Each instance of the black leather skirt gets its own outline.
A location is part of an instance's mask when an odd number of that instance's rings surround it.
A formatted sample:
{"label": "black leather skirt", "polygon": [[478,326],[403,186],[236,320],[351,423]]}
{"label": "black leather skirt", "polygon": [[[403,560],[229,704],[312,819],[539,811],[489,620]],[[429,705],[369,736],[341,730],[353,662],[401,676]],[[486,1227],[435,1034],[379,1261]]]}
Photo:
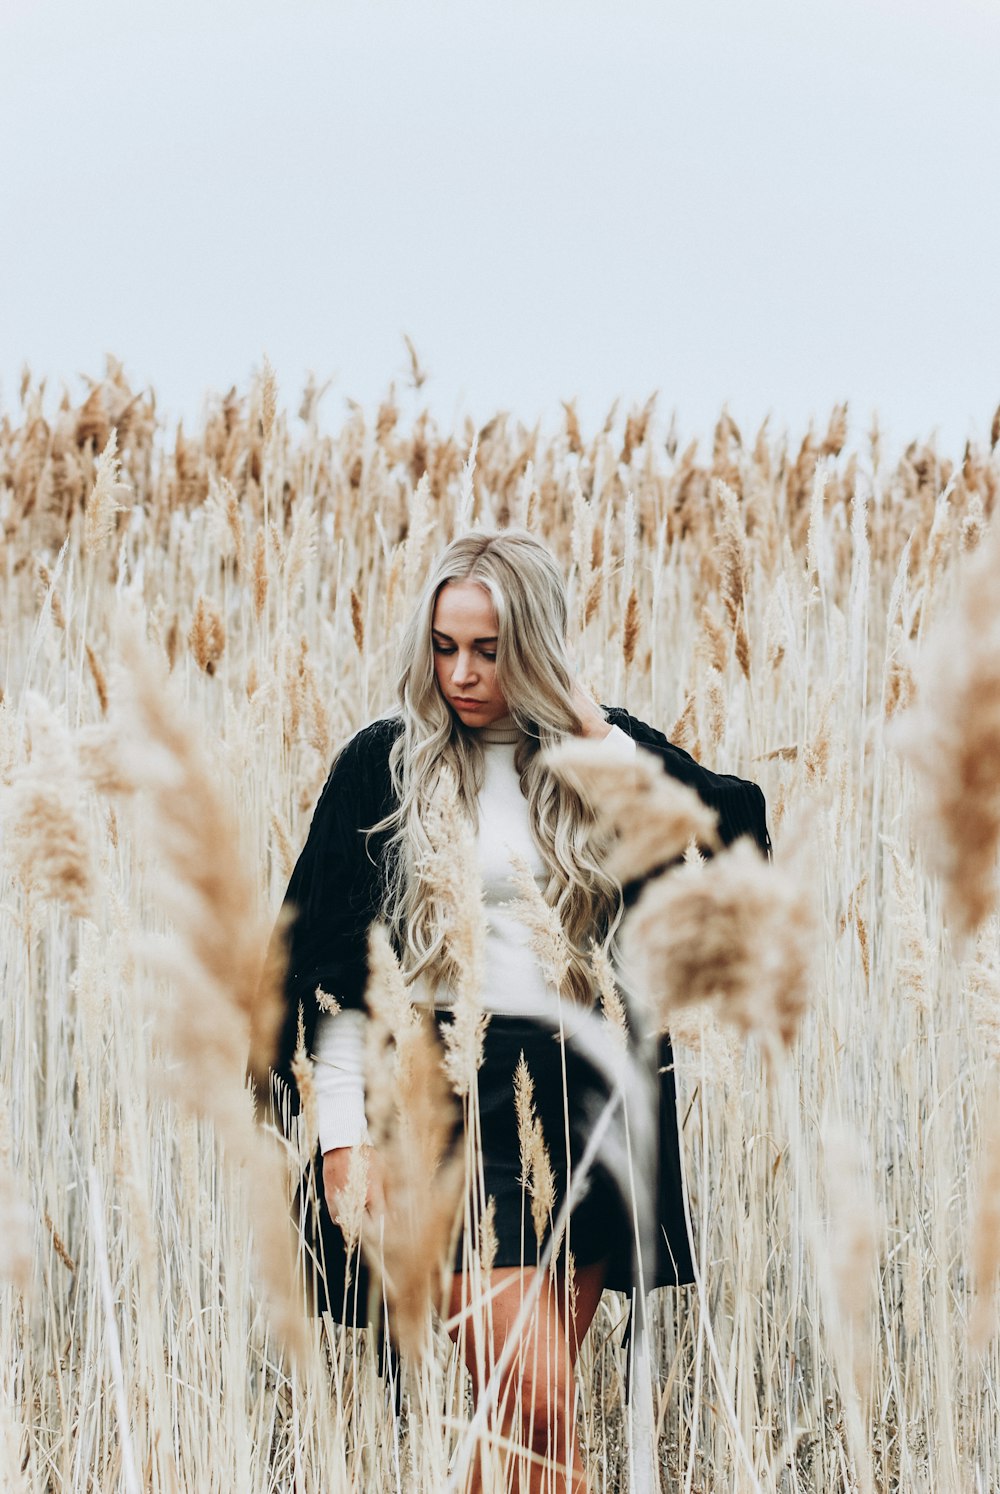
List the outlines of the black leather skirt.
{"label": "black leather skirt", "polygon": [[[493,1198],[494,1266],[535,1266],[547,1244],[568,1190],[572,1190],[572,1209],[557,1235],[556,1248],[561,1263],[570,1249],[576,1266],[605,1263],[605,1287],[626,1291],[687,1283],[693,1279],[684,1215],[670,1043],[665,1035],[643,1052],[622,1044],[596,1013],[560,1028],[542,1021],[493,1013],[487,1027],[477,1089],[484,1195]],[[323,1196],[321,1159],[318,1154],[295,1199],[302,1235],[308,1295],[315,1312],[329,1311],[340,1321],[363,1322],[368,1314],[371,1279],[358,1252],[348,1262],[340,1229],[332,1219]],[[530,1157],[524,1157],[515,1104],[515,1073],[522,1052],[532,1083],[534,1113],[546,1150],[553,1188],[550,1207],[541,1218],[533,1216]],[[464,1270],[468,1243],[463,1237],[456,1250],[455,1271]],[[437,1016],[441,1027],[451,1019],[444,1011]],[[481,1194],[474,1212],[481,1213]]]}

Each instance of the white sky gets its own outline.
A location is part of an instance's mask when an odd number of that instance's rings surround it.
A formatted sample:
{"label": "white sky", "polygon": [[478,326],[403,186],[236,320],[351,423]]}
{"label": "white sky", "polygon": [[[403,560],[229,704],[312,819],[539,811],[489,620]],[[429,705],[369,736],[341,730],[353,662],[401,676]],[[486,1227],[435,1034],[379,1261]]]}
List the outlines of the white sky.
{"label": "white sky", "polygon": [[586,426],[600,420],[616,394],[638,402],[658,388],[663,417],[676,407],[683,435],[707,434],[725,400],[739,424],[752,428],[766,415],[795,434],[847,397],[856,439],[876,406],[894,444],[937,429],[945,447],[985,438],[1000,395],[1000,0],[602,0],[369,0],[365,3],[256,0],[0,0],[0,404],[14,406],[22,362],[81,393],[80,372],[99,373],[106,350],[122,358],[134,383],[154,385],[162,408],[191,422],[207,389],[243,385],[266,351],[293,410],[307,369],[335,380],[323,404],[327,423],[340,421],[346,395],[372,405],[407,365],[401,334],[408,331],[431,375],[422,395],[446,424],[466,410],[483,422],[499,408],[554,424],[563,398],[577,397]]}

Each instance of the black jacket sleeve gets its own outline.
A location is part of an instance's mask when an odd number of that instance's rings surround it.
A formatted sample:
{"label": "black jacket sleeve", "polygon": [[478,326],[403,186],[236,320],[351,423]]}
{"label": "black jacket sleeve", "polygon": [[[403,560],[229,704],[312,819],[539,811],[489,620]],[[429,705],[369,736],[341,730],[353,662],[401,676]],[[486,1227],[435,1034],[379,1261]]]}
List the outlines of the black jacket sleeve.
{"label": "black jacket sleeve", "polygon": [[368,973],[367,932],[378,908],[380,890],[378,852],[383,836],[366,843],[364,831],[384,814],[389,740],[380,723],[373,723],[353,736],[338,753],[314,811],[305,844],[293,870],[282,904],[293,918],[286,936],[287,965],[284,983],[284,1015],[273,1071],[290,1086],[293,1112],[298,1104],[291,1078],[291,1061],[296,1046],[299,1012],[301,1007],[306,1049],[311,1050],[320,1011],[315,994],[318,986],[345,1008],[362,1008]]}
{"label": "black jacket sleeve", "polygon": [[[764,795],[757,784],[733,775],[716,773],[704,767],[683,749],[670,742],[662,732],[617,707],[604,707],[609,719],[642,746],[659,756],[667,772],[696,790],[701,800],[717,812],[719,837],[725,847],[742,835],[749,835],[763,855],[770,858],[771,843],[767,827]],[[626,906],[633,904],[648,879],[667,869],[671,862],[666,862],[660,867],[654,867],[645,877],[627,885],[622,891]]]}

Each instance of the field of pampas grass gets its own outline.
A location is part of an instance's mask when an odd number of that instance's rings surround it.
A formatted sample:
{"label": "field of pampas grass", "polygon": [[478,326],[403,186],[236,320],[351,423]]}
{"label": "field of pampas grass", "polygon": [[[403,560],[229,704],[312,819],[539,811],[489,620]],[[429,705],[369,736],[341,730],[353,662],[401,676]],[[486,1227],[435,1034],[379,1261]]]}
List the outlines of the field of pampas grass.
{"label": "field of pampas grass", "polygon": [[[644,963],[669,1000],[699,1284],[650,1299],[651,1431],[626,1408],[625,1301],[606,1292],[580,1362],[578,1424],[594,1491],[985,1491],[1000,1488],[1000,1379],[995,1292],[1000,1253],[1000,944],[996,874],[1000,812],[1000,419],[990,448],[946,454],[918,441],[889,461],[876,426],[850,443],[846,408],[803,437],[741,432],[727,414],[697,440],[649,403],[584,432],[572,407],[549,436],[500,414],[483,427],[442,432],[407,390],[322,432],[315,384],[289,407],[266,366],[250,389],[210,401],[199,430],[164,430],[153,399],[112,362],[81,403],[53,399],[26,374],[17,407],[0,412],[0,1489],[14,1491],[321,1491],[452,1488],[472,1412],[461,1368],[438,1322],[427,1319],[400,1416],[367,1335],[307,1319],[296,1301],[285,1209],[313,1119],[303,1063],[304,1117],[290,1146],[254,1123],[244,1065],[267,1049],[269,1010],[249,1005],[264,944],[333,755],[346,736],[391,705],[398,636],[431,555],[464,527],[528,524],[566,565],[578,670],[596,697],[656,725],[708,766],[758,780],[766,794],[775,860],[753,967],[715,976],[700,959],[712,866],[688,865],[658,888]],[[717,897],[709,936],[714,959],[735,936]],[[728,888],[756,873],[729,862]]]}

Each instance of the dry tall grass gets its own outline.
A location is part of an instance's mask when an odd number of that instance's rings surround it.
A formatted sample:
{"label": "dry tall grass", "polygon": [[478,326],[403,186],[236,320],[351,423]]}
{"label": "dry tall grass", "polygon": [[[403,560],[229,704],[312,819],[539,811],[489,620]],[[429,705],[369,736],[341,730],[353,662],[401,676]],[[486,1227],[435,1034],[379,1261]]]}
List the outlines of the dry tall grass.
{"label": "dry tall grass", "polygon": [[[680,1108],[701,1287],[656,1296],[651,1318],[654,1435],[665,1490],[985,1490],[1000,1487],[1000,1414],[993,1295],[998,1256],[996,827],[998,566],[984,564],[1000,482],[998,452],[967,449],[957,461],[916,442],[889,466],[877,431],[848,451],[844,410],[793,446],[763,430],[747,441],[724,413],[704,454],[647,406],[585,436],[572,409],[550,438],[500,415],[481,429],[442,434],[428,415],[388,398],[373,416],[353,407],[335,437],[319,432],[315,386],[291,418],[268,370],[249,392],[215,400],[197,433],[163,430],[151,394],[133,391],[115,362],[82,403],[47,410],[42,387],[25,378],[18,409],[0,416],[0,787],[4,849],[0,895],[0,1270],[0,1487],[12,1490],[442,1489],[470,1415],[458,1362],[439,1329],[424,1344],[412,1414],[397,1421],[366,1337],[310,1325],[294,1361],[278,1338],[261,1289],[253,1235],[275,1237],[232,1094],[229,1020],[237,1016],[205,920],[219,896],[244,970],[258,908],[275,909],[336,743],[388,704],[399,630],[428,556],[463,524],[528,522],[566,562],[581,672],[602,701],[626,705],[706,763],[762,782],[780,871],[797,824],[809,822],[816,912],[809,1005],[769,1014],[792,1047],[735,1036],[707,1006],[675,1012]],[[623,1488],[642,1458],[624,1414],[623,1301],[606,1294],[581,1363],[579,1423],[595,1490]],[[127,636],[142,631],[189,725],[170,753],[169,713],[147,737],[140,798],[116,796],[114,738],[143,693],[115,679]],[[164,841],[170,797],[194,785],[211,800],[183,803],[191,837],[229,823],[221,861],[184,870]],[[692,954],[683,916],[711,880],[695,865],[672,893],[679,920],[649,963]],[[175,968],[154,974],[138,956],[144,939],[172,930]],[[915,704],[906,743],[919,779],[890,740],[889,726]],[[234,823],[211,797],[213,782],[238,787]],[[243,904],[233,907],[214,880],[229,861]],[[789,938],[791,990],[806,955],[799,926]],[[980,937],[975,950],[956,943],[943,908]],[[755,1032],[752,992],[740,986],[739,1020]],[[164,1043],[156,1020],[171,1010],[184,1030]],[[288,1148],[288,1181],[310,1139]]]}

